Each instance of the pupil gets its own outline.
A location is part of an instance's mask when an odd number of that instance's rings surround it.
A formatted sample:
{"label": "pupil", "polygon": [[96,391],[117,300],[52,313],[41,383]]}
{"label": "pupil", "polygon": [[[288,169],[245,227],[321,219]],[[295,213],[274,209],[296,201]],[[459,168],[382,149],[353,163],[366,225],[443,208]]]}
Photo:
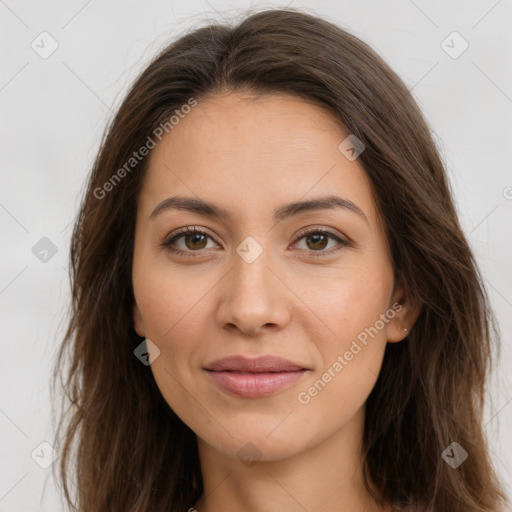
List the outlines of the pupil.
{"label": "pupil", "polygon": [[[310,235],[312,239],[316,240],[312,243],[316,245],[320,242],[320,244],[325,241],[327,237],[321,234],[313,234],[315,235]],[[324,248],[325,244],[325,243],[320,247],[317,246],[316,248]],[[319,240],[323,238],[325,240]]]}
{"label": "pupil", "polygon": [[197,239],[202,237],[205,238],[204,235],[198,234],[193,234],[195,235],[190,235],[192,239],[193,240],[192,245],[196,245],[196,249],[197,247],[196,243],[200,243],[201,242]]}

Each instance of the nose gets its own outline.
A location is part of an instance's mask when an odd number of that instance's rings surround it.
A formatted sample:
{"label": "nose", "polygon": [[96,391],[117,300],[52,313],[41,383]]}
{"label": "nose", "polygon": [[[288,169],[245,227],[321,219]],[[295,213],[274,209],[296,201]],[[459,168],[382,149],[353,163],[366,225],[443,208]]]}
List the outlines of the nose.
{"label": "nose", "polygon": [[234,254],[232,270],[223,282],[220,290],[220,297],[217,318],[222,327],[233,330],[237,329],[249,336],[256,336],[261,333],[280,330],[288,323],[291,316],[291,291],[286,287],[284,276],[280,274],[277,264],[272,264],[266,250],[254,261],[249,263],[236,253]]}

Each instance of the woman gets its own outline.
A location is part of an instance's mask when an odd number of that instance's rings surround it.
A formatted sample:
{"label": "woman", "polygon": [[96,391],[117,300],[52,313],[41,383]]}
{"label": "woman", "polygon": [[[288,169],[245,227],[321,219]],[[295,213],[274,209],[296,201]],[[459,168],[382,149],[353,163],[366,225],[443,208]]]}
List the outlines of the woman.
{"label": "woman", "polygon": [[[501,511],[507,501],[492,467],[482,427],[482,408],[493,340],[499,333],[480,275],[457,218],[444,169],[427,124],[403,82],[365,43],[329,22],[297,10],[285,9],[255,13],[235,27],[212,25],[187,34],[161,52],[134,83],[108,129],[93,168],[73,234],[71,256],[73,302],[70,323],[56,366],[56,376],[62,373],[71,409],[62,415],[61,475],[68,504],[85,511],[343,510],[348,511]],[[76,499],[71,496],[70,482],[76,483]]]}

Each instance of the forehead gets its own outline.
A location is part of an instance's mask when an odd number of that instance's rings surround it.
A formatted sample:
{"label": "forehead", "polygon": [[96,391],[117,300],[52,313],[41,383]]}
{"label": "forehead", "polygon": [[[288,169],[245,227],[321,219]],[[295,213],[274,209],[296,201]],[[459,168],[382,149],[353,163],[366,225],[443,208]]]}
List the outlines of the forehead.
{"label": "forehead", "polygon": [[142,207],[154,206],[168,196],[179,195],[195,196],[221,204],[227,209],[243,214],[243,210],[251,211],[253,216],[272,209],[276,205],[308,198],[335,194],[357,203],[369,219],[376,216],[366,173],[357,160],[351,161],[339,149],[339,144],[349,135],[343,125],[326,109],[291,95],[277,94],[256,97],[242,93],[220,93],[204,99],[198,99],[198,104],[175,125],[150,154],[150,163],[141,194]]}
{"label": "forehead", "polygon": [[286,162],[299,161],[303,158],[319,158],[318,152],[336,152],[338,144],[347,134],[344,128],[328,110],[291,95],[277,93],[261,96],[256,96],[238,92],[229,93],[223,92],[199,100],[198,105],[185,115],[166,137],[153,154],[154,158],[158,158],[166,149],[184,146],[196,150],[187,155],[188,160],[193,159],[196,153],[200,159],[207,152],[221,158],[228,158],[232,162],[240,161],[245,162],[256,159],[277,164],[282,160]]}

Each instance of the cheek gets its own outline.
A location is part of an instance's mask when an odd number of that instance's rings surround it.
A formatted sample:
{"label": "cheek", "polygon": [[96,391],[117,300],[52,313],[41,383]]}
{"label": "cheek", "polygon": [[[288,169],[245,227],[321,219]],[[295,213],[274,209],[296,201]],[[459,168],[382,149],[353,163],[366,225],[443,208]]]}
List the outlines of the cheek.
{"label": "cheek", "polygon": [[[325,345],[321,348],[329,353],[343,349],[361,333],[373,326],[386,311],[392,289],[392,278],[389,272],[372,272],[368,266],[364,268],[355,266],[350,268],[346,268],[331,279],[326,278],[316,282],[315,292],[309,292],[305,302],[310,305],[311,315],[321,319],[325,327],[323,331],[325,335],[314,338]],[[385,329],[380,324],[379,336],[385,338]]]}
{"label": "cheek", "polygon": [[302,387],[304,400],[299,403],[309,402],[311,406],[311,411],[316,410],[320,415],[323,410],[333,409],[338,411],[340,420],[347,414],[352,414],[363,404],[374,385],[380,370],[387,341],[386,330],[387,322],[382,320],[382,314],[388,322],[393,316],[385,317],[392,288],[392,278],[388,272],[380,271],[373,272],[354,267],[349,270],[346,268],[342,279],[326,281],[321,293],[317,293],[315,297],[310,295],[310,303],[315,305],[314,312],[328,328],[322,329],[325,334],[313,336],[322,366],[308,383],[308,387]]}
{"label": "cheek", "polygon": [[[314,337],[321,365],[306,383],[297,390],[297,400],[303,421],[308,423],[311,431],[319,433],[336,431],[348,422],[364,404],[375,384],[380,370],[386,345],[386,329],[374,327],[381,314],[385,312],[386,302],[383,298],[388,295],[362,285],[367,284],[356,281],[330,293],[330,300],[322,302],[323,312],[319,315],[334,333],[326,330],[329,335]],[[377,327],[382,327],[380,322]]]}
{"label": "cheek", "polygon": [[[134,290],[144,323],[146,337],[156,344],[160,351],[159,355],[152,363],[150,367],[158,387],[164,399],[186,424],[193,429],[201,413],[190,396],[197,396],[197,391],[194,387],[193,366],[198,364],[197,360],[205,332],[205,294],[211,286],[203,280],[201,286],[190,286],[190,279],[168,271],[164,272],[156,272],[138,273],[139,279],[134,281]],[[205,415],[201,420],[207,423],[212,420]]]}
{"label": "cheek", "polygon": [[214,279],[208,272],[200,272],[185,268],[177,269],[168,263],[163,263],[159,260],[151,264],[149,259],[142,260],[134,265],[133,284],[135,296],[142,315],[147,337],[151,339],[151,336],[165,343],[168,338],[182,338],[178,333],[187,326],[188,337],[192,337],[190,329],[197,329],[202,324],[198,320],[202,315],[204,325],[204,305],[206,304],[208,291],[213,287],[218,279]]}
{"label": "cheek", "polygon": [[144,325],[146,337],[154,343],[160,351],[158,358],[151,364],[151,370],[164,397],[171,407],[176,410],[186,409],[187,393],[185,389],[192,391],[194,383],[193,371],[204,361],[200,360],[207,334],[211,331],[206,324],[212,316],[211,306],[208,300],[208,294],[220,279],[205,272],[194,272],[189,269],[183,269],[179,272],[168,264],[162,265],[160,261],[145,265],[141,259],[134,267],[133,287]]}

